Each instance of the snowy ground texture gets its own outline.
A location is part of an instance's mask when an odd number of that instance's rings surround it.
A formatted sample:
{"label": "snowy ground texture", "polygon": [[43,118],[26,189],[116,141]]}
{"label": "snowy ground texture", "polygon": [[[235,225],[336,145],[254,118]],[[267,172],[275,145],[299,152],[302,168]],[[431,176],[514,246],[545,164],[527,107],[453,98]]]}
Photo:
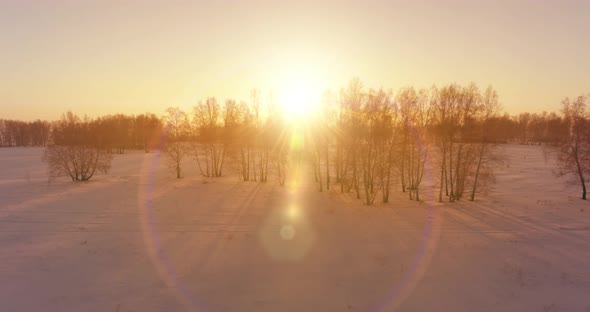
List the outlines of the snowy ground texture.
{"label": "snowy ground texture", "polygon": [[306,172],[291,172],[292,179],[287,187],[281,187],[274,181],[264,184],[237,182],[237,177],[212,180],[198,177],[194,164],[189,164],[184,179],[176,180],[158,155],[133,152],[116,157],[110,175],[101,175],[87,183],[73,183],[63,179],[48,181],[45,166],[41,161],[42,148],[0,149],[0,311],[337,311],[590,311],[590,203],[580,200],[579,186],[568,186],[565,179],[555,177],[539,146],[506,146],[509,165],[498,170],[495,190],[475,202],[435,204],[428,195],[423,203],[410,202],[403,193],[395,191],[391,204],[368,207],[352,197],[335,191],[319,193],[304,177]]}

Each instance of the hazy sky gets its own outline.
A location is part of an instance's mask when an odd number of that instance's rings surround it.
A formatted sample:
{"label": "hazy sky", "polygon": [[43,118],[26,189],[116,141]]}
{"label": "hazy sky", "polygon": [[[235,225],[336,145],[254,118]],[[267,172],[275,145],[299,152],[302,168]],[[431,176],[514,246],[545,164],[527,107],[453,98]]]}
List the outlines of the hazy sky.
{"label": "hazy sky", "polygon": [[299,79],[308,79],[319,88],[338,89],[354,76],[358,77],[369,87],[397,88],[408,85],[427,87],[451,82],[466,83],[473,81],[484,87],[490,83],[497,89],[505,109],[510,112],[556,110],[562,97],[590,93],[590,1],[465,1],[244,1],[116,1],[0,0],[0,118],[54,119],[67,109],[92,116],[116,112],[131,113],[152,112],[160,114],[168,106],[189,107],[205,97],[248,99],[249,90],[255,87],[262,89],[264,95]]}

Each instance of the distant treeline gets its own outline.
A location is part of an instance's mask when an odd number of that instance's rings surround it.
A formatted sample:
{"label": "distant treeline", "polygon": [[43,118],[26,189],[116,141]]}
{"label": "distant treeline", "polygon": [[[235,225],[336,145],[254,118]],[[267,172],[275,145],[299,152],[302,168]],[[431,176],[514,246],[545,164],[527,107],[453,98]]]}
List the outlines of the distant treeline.
{"label": "distant treeline", "polygon": [[[164,128],[162,118],[152,114],[132,115],[116,114],[88,120],[87,131],[96,132],[86,143],[95,144],[114,153],[124,153],[126,149],[150,149],[150,139],[161,133]],[[541,144],[555,144],[569,132],[567,118],[561,114],[554,112],[543,112],[541,113],[522,113],[515,115],[505,114],[493,117],[488,121],[493,131],[489,135],[488,139],[500,143]],[[28,122],[16,120],[6,120],[0,119],[0,147],[46,146],[50,141],[50,131],[55,122],[51,122],[39,120]],[[227,103],[236,103],[231,100]],[[59,139],[55,142],[60,145]],[[220,110],[225,110],[224,106]]]}
{"label": "distant treeline", "polygon": [[10,147],[33,146],[46,146],[49,140],[50,128],[50,122],[38,120],[31,122],[27,122],[15,120],[6,120],[0,119],[0,147]]}
{"label": "distant treeline", "polygon": [[40,121],[27,122],[14,120],[0,120],[0,146],[5,147],[40,146],[46,146],[50,144],[62,145],[75,144],[82,144],[95,146],[110,153],[123,153],[128,149],[151,149],[156,142],[150,142],[151,139],[160,136],[164,128],[161,120],[154,114],[128,115],[119,114],[105,116],[94,119],[82,119],[68,111],[61,120],[54,122]]}
{"label": "distant treeline", "polygon": [[152,142],[162,134],[163,128],[161,120],[153,114],[129,115],[118,114],[105,116],[94,119],[81,119],[71,112],[67,112],[59,121],[53,123],[50,139],[52,144],[59,145],[85,145],[95,147],[110,153],[122,154],[128,149],[141,149],[148,151],[153,148],[157,142]]}

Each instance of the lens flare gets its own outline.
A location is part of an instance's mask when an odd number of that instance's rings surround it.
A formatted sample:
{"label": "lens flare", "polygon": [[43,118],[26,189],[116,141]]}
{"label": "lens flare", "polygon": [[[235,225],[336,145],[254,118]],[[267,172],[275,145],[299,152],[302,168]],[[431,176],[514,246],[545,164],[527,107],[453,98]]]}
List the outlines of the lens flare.
{"label": "lens flare", "polygon": [[[307,256],[316,239],[315,231],[302,216],[298,200],[303,195],[301,185],[301,158],[296,157],[291,160],[293,166],[287,186],[291,199],[289,208],[276,210],[281,216],[269,217],[259,231],[259,238],[264,249],[271,258],[276,261],[299,261]],[[183,283],[163,245],[161,235],[155,225],[156,221],[154,201],[165,193],[155,189],[155,172],[161,160],[160,152],[155,152],[145,159],[140,176],[140,188],[138,193],[139,213],[144,240],[152,263],[163,281],[173,289],[177,299],[192,311],[209,311],[205,303],[193,293],[189,287]],[[432,204],[435,200],[435,193],[428,194],[424,200],[427,206],[427,218],[418,249],[410,265],[403,275],[401,281],[392,286],[386,297],[374,304],[370,311],[387,311],[396,309],[412,292],[424,275],[429,266],[436,249],[443,220],[441,214],[441,210]],[[434,184],[434,177],[430,161],[428,158],[425,168],[425,177],[430,184]],[[422,145],[420,137],[412,132],[416,144]],[[158,144],[161,149],[167,137],[163,135]],[[291,141],[303,141],[303,135],[299,134],[298,138]],[[283,222],[277,224],[279,217]],[[284,222],[285,215],[289,221]]]}
{"label": "lens flare", "polygon": [[285,225],[281,228],[280,232],[281,238],[285,240],[290,240],[294,238],[295,234],[295,228],[291,225]]}

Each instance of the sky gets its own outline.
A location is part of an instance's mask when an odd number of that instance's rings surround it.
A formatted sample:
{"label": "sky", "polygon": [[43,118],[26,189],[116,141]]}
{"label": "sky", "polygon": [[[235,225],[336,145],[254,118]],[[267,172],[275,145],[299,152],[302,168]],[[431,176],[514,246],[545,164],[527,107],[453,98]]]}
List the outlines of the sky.
{"label": "sky", "polygon": [[146,112],[161,114],[167,107],[176,106],[186,109],[209,96],[247,100],[253,87],[260,89],[264,98],[276,97],[286,89],[309,88],[338,90],[357,76],[367,87],[395,89],[406,86],[427,87],[452,83],[477,83],[482,89],[489,85],[496,87],[504,108],[508,113],[551,111],[558,110],[561,98],[590,93],[590,1],[499,0],[495,1],[440,0],[420,1],[262,1],[230,0],[208,1],[120,1],[0,0],[0,118],[31,119],[55,119],[68,109],[82,115],[95,116],[114,113],[136,114]]}

